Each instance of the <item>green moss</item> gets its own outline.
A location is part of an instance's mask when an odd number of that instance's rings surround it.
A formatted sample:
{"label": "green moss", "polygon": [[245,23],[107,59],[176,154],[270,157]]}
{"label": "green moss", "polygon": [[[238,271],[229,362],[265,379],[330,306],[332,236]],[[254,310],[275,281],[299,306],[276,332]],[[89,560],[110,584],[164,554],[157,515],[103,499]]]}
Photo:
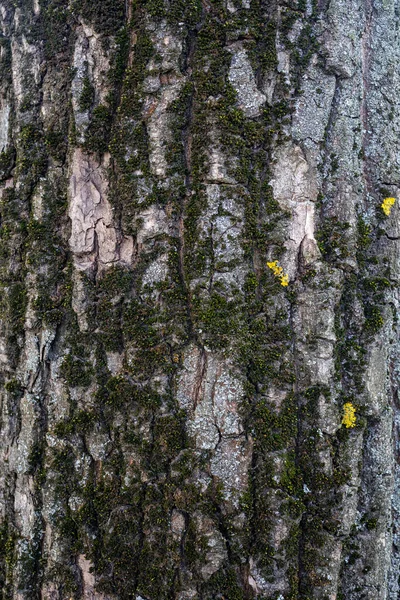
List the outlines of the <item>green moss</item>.
{"label": "green moss", "polygon": [[113,116],[110,107],[103,105],[99,105],[93,109],[90,122],[85,137],[84,147],[88,152],[97,152],[101,154],[107,151],[111,133],[111,128]]}
{"label": "green moss", "polygon": [[35,185],[41,176],[46,172],[47,164],[47,155],[45,150],[45,146],[43,138],[43,133],[39,127],[33,124],[29,124],[21,127],[17,150],[16,174],[24,184],[26,196],[32,192]]}
{"label": "green moss", "polygon": [[371,225],[367,224],[363,218],[359,216],[357,223],[357,231],[358,235],[357,240],[358,249],[363,250],[369,247],[372,241],[371,237],[372,229]]}
{"label": "green moss", "polygon": [[68,144],[68,129],[64,130],[60,128],[58,124],[56,125],[52,125],[46,133],[45,136],[45,140],[46,148],[50,156],[58,161],[63,162],[65,158],[67,152]]}
{"label": "green moss", "polygon": [[288,452],[285,461],[284,467],[281,475],[279,485],[287,494],[296,496],[301,495],[303,487],[302,484],[302,475],[296,464],[296,458],[294,450]]}
{"label": "green moss", "polygon": [[384,319],[380,308],[376,306],[366,305],[365,310],[365,330],[369,333],[375,334],[383,327],[384,323]]}
{"label": "green moss", "polygon": [[[306,9],[305,3],[301,0],[295,6],[285,7],[281,17],[281,28],[283,41],[286,47],[291,52],[292,74],[296,88],[296,93],[300,93],[302,85],[302,77],[312,57],[319,50],[319,43],[317,33],[317,27],[318,11],[314,2],[313,7],[312,16],[305,17]],[[294,25],[298,20],[302,26],[295,42],[291,40],[289,35]]]}
{"label": "green moss", "polygon": [[[70,550],[82,552],[93,562],[104,593],[124,598],[177,596],[180,584],[177,575],[183,564],[190,566],[195,582],[206,559],[207,543],[197,532],[193,513],[206,513],[224,533],[232,564],[244,562],[250,550],[267,572],[279,560],[295,565],[300,530],[294,521],[284,557],[273,555],[270,536],[271,508],[267,492],[272,489],[281,498],[289,519],[297,521],[306,508],[301,495],[303,473],[299,468],[296,447],[299,399],[292,394],[295,369],[290,359],[293,343],[290,318],[291,300],[265,271],[267,255],[278,258],[283,249],[285,215],[273,197],[268,170],[273,144],[282,137],[282,125],[292,109],[287,101],[277,101],[253,122],[237,107],[236,94],[226,79],[231,58],[226,45],[240,33],[256,67],[258,82],[276,66],[276,22],[272,6],[256,1],[249,12],[238,6],[238,16],[230,16],[220,0],[204,9],[199,2],[172,1],[168,7],[158,0],[133,4],[133,23],[121,30],[123,3],[84,3],[74,9],[103,34],[120,31],[109,77],[118,90],[93,112],[85,147],[90,152],[111,151],[110,190],[116,221],[121,222],[125,233],[136,233],[141,226],[139,216],[146,206],[163,207],[171,221],[184,226],[177,232],[144,241],[132,271],[115,269],[94,281],[83,281],[88,300],[89,334],[80,335],[71,307],[71,281],[61,237],[45,238],[55,212],[39,224],[27,219],[27,254],[29,268],[38,272],[39,292],[34,307],[43,323],[65,324],[69,351],[60,370],[69,387],[98,384],[90,408],[81,409],[71,400],[69,416],[54,428],[66,448],[46,458],[57,481],[57,491],[60,507],[56,526]],[[246,398],[243,409],[246,432],[254,437],[255,448],[246,511],[248,518],[244,533],[237,533],[234,508],[231,515],[222,514],[223,494],[216,484],[201,493],[193,481],[193,473],[206,472],[210,453],[192,452],[186,433],[186,415],[175,405],[176,379],[188,343],[204,342],[214,351],[227,350],[247,375]],[[158,60],[144,26],[149,10],[155,19],[165,15],[174,28],[184,21],[182,67],[189,80],[170,110],[174,138],[167,150],[168,178],[158,185],[150,172],[147,126],[143,113],[142,83],[151,57]],[[220,188],[221,196],[231,199],[245,215],[243,245],[248,272],[244,288],[218,284],[216,273],[235,268],[237,264],[215,260],[213,232],[202,232],[202,216],[208,208],[204,184],[209,175],[207,123],[217,122],[230,173],[240,185]],[[76,440],[84,446],[87,433],[106,431],[112,443],[100,464],[89,464],[84,486],[74,471]],[[207,583],[198,584],[203,598],[244,598],[241,568],[223,566]],[[45,133],[45,149],[55,160],[62,159],[65,136],[63,127]],[[168,255],[168,273],[162,281],[143,285],[143,274],[154,260]],[[108,370],[106,352],[130,348],[121,374],[112,377]],[[171,511],[183,510],[186,528],[182,543],[175,541],[170,530]],[[279,410],[267,398],[266,391],[271,384],[289,393]],[[51,581],[66,581],[63,591],[79,594],[72,577],[60,571]],[[83,506],[74,513],[68,507],[68,496],[74,491],[83,497]],[[280,451],[284,467],[278,482],[270,456]],[[90,111],[94,101],[88,85],[81,105]],[[136,37],[131,64],[126,69],[132,28]],[[318,515],[310,515],[310,530],[320,532]],[[314,486],[319,490],[327,483],[319,473]],[[48,265],[51,276],[40,277],[41,264]],[[164,374],[162,394],[156,388],[158,374]],[[335,484],[341,485],[345,475],[337,468]],[[296,586],[294,570],[288,570],[292,588]],[[232,217],[221,204],[218,215]],[[365,286],[379,289],[381,284],[374,281]],[[64,271],[65,283],[55,273]],[[61,197],[56,189],[48,196]],[[276,97],[282,94],[278,81]]]}
{"label": "green moss", "polygon": [[[130,367],[130,371],[134,375],[147,378],[159,370],[169,371],[172,364],[172,359],[167,342],[167,335],[173,326],[172,322],[168,325],[167,315],[161,312],[154,307],[150,307],[136,301],[132,301],[125,306],[123,317],[123,326],[124,336],[126,340],[134,340],[137,348],[136,360]],[[160,327],[160,323],[165,323],[165,327]]]}
{"label": "green moss", "polygon": [[12,59],[11,44],[11,40],[8,36],[6,37],[1,34],[0,37],[0,49],[1,47],[0,56],[0,76],[5,85],[6,83],[10,84],[12,80]]}
{"label": "green moss", "polygon": [[212,575],[208,582],[202,584],[202,596],[208,600],[216,597],[229,598],[229,600],[244,600],[243,583],[239,574],[233,567],[222,568]]}
{"label": "green moss", "polygon": [[12,380],[7,381],[4,386],[5,390],[13,396],[15,397],[19,397],[23,392],[23,387],[21,383],[16,379],[10,379]]}
{"label": "green moss", "polygon": [[[32,219],[27,223],[26,263],[29,268],[36,271],[36,294],[32,304],[35,310],[38,320],[53,326],[61,322],[70,306],[72,265],[69,261],[66,240],[61,237],[57,224],[66,207],[65,190],[60,190],[58,186],[53,186],[51,182],[47,182],[41,192],[45,213],[40,221]],[[45,273],[41,273],[44,263],[47,267]],[[63,182],[59,182],[60,188]]]}
{"label": "green moss", "polygon": [[88,387],[92,380],[92,370],[91,366],[83,356],[68,354],[64,359],[60,370],[61,376],[65,379],[67,384],[72,387]]}
{"label": "green moss", "polygon": [[13,588],[13,572],[15,568],[16,560],[16,547],[18,536],[16,531],[8,519],[5,519],[0,526],[0,583],[3,596],[6,599],[12,598]]}
{"label": "green moss", "polygon": [[[134,22],[137,34],[137,41],[134,48],[134,55],[131,66],[125,70],[128,53],[128,33],[125,29],[120,40],[119,47],[110,76],[113,80],[118,80],[118,86],[122,85],[120,94],[114,95],[109,100],[116,107],[115,100],[120,97],[117,120],[115,120],[109,148],[115,161],[115,169],[113,173],[110,200],[120,212],[123,226],[127,233],[136,233],[135,219],[139,201],[141,210],[145,207],[146,203],[137,189],[139,173],[146,177],[150,174],[148,139],[147,128],[143,115],[142,94],[141,85],[146,75],[146,68],[149,60],[154,54],[152,43],[142,23],[143,14],[138,8],[134,17]],[[148,204],[153,204],[156,199],[152,193]],[[150,190],[153,186],[153,182],[149,182]]]}
{"label": "green moss", "polygon": [[[337,536],[341,525],[338,515],[342,509],[342,495],[340,491],[342,486],[349,483],[351,476],[347,444],[348,435],[342,436],[340,429],[337,437],[322,435],[318,427],[320,398],[324,395],[324,403],[332,403],[329,387],[315,386],[304,391],[299,399],[300,411],[299,418],[301,425],[297,442],[298,446],[297,465],[301,472],[303,480],[308,489],[308,493],[301,495],[305,508],[301,521],[301,536],[299,541],[302,559],[302,570],[299,582],[300,597],[312,597],[316,588],[325,587],[326,579],[318,574],[326,564],[326,552],[319,548],[329,549],[331,536]],[[333,473],[327,473],[326,466],[320,457],[329,452],[333,467]]]}
{"label": "green moss", "polygon": [[43,462],[45,450],[45,445],[43,441],[37,441],[32,444],[29,454],[28,459],[28,471],[30,475],[33,475],[37,469],[41,467]]}
{"label": "green moss", "polygon": [[83,88],[79,100],[79,110],[82,112],[89,111],[92,107],[94,102],[95,94],[95,90],[93,85],[91,81],[88,76],[85,76],[83,80]]}
{"label": "green moss", "polygon": [[125,26],[117,33],[115,40],[116,46],[116,50],[111,59],[111,67],[108,75],[110,83],[111,89],[108,99],[110,106],[116,107],[119,100],[121,86],[123,82],[126,71],[130,49],[130,29]]}
{"label": "green moss", "polygon": [[23,331],[25,314],[27,305],[27,292],[23,282],[15,282],[9,287],[8,300],[9,323],[11,331],[15,335],[21,334]]}
{"label": "green moss", "polygon": [[341,261],[345,258],[349,256],[348,241],[348,235],[347,233],[350,229],[350,224],[337,221],[335,218],[324,219],[321,227],[317,230],[316,237],[319,249],[326,261],[333,262]]}
{"label": "green moss", "polygon": [[6,546],[8,535],[8,525],[7,520],[0,525],[0,585],[2,590],[6,590],[6,579],[7,575],[5,558],[6,556]]}
{"label": "green moss", "polygon": [[54,429],[55,434],[60,437],[66,437],[73,434],[84,434],[91,431],[96,421],[96,416],[93,412],[89,412],[84,410],[76,410],[70,418],[59,422]]}
{"label": "green moss", "polygon": [[[25,189],[22,183],[18,196],[13,189],[4,189],[2,196],[1,205],[2,221],[0,231],[0,254],[1,258],[0,267],[1,280],[0,315],[5,326],[6,346],[8,357],[15,369],[23,342],[24,328],[24,321],[27,302],[27,296],[24,283],[26,274],[26,268],[24,264],[25,254],[24,244],[26,236],[26,222],[24,218],[27,210]],[[12,269],[9,267],[12,260]]]}
{"label": "green moss", "polygon": [[[189,30],[195,27],[200,21],[202,14],[202,5],[201,0],[170,0],[169,7],[166,16],[168,20],[172,25],[176,25],[183,22]],[[151,4],[154,15],[155,2],[153,0]],[[161,14],[164,14],[161,5]],[[156,5],[160,5],[159,1]]]}
{"label": "green moss", "polygon": [[146,4],[146,8],[149,15],[154,19],[158,21],[164,18],[167,13],[165,0],[147,0]]}
{"label": "green moss", "polygon": [[96,32],[103,34],[105,36],[115,35],[124,24],[125,18],[125,4],[124,0],[103,0],[95,4],[89,0],[82,0],[78,2],[75,0],[73,7],[75,11],[82,15],[83,19],[93,25]]}
{"label": "green moss", "polygon": [[221,349],[228,346],[235,335],[240,329],[240,310],[236,301],[229,301],[221,294],[215,292],[210,295],[209,299],[205,299],[200,296],[198,298],[193,295],[193,312],[197,328],[202,330],[204,339],[206,339],[207,346],[213,349]]}
{"label": "green moss", "polygon": [[0,153],[0,181],[3,181],[7,179],[11,176],[11,173],[15,166],[16,158],[16,151],[14,147],[10,147]]}
{"label": "green moss", "polygon": [[253,418],[254,426],[254,434],[258,445],[263,448],[269,450],[281,450],[288,449],[296,434],[297,430],[297,409],[295,399],[292,394],[288,396],[279,411],[272,409],[266,400],[261,400],[254,408],[254,414]]}
{"label": "green moss", "polygon": [[250,46],[250,51],[249,56],[257,75],[262,69],[262,73],[267,73],[275,69],[278,63],[276,51],[276,40],[277,30],[276,23],[270,20],[265,22],[266,15],[262,9],[263,2],[259,0],[253,3],[252,8],[250,31],[254,36],[254,42]]}
{"label": "green moss", "polygon": [[29,41],[36,42],[39,40],[44,40],[44,49],[46,60],[50,62],[57,60],[59,65],[63,63],[64,55],[71,51],[72,43],[71,45],[72,29],[71,24],[73,15],[69,7],[61,0],[45,0],[41,5],[41,13],[39,19],[35,19],[28,36]]}
{"label": "green moss", "polygon": [[366,515],[361,519],[361,523],[365,524],[365,528],[366,527],[368,531],[372,531],[375,529],[376,529],[378,522],[378,518],[376,517],[372,517],[368,518]]}

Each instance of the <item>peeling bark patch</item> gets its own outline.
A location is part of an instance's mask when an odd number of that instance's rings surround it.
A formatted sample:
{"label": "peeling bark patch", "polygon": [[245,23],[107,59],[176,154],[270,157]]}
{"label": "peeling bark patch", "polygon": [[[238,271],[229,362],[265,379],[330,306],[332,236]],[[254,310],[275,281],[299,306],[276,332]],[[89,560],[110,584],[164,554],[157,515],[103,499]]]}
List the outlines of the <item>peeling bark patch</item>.
{"label": "peeling bark patch", "polygon": [[274,192],[274,197],[283,209],[289,211],[292,215],[288,227],[288,232],[286,244],[287,252],[282,264],[292,280],[295,275],[298,267],[297,263],[301,244],[305,241],[304,251],[307,256],[314,255],[316,259],[318,255],[317,244],[314,237],[315,223],[315,202],[317,195],[317,184],[315,176],[299,146],[287,144],[276,152],[276,159],[273,169],[273,177],[270,182]]}
{"label": "peeling bark patch", "polygon": [[92,572],[92,568],[93,566],[89,560],[83,555],[78,555],[78,565],[81,571],[83,592],[82,595],[83,600],[107,600],[106,596],[100,593],[96,592],[95,587],[95,578]]}
{"label": "peeling bark patch", "polygon": [[98,164],[89,156],[79,149],[75,151],[72,163],[70,183],[70,198],[69,215],[72,225],[71,236],[69,242],[71,250],[74,255],[75,265],[78,270],[86,271],[92,269],[103,270],[110,266],[118,264],[130,264],[133,253],[133,237],[124,236],[113,225],[113,217],[112,208],[107,198],[107,184],[102,166]]}

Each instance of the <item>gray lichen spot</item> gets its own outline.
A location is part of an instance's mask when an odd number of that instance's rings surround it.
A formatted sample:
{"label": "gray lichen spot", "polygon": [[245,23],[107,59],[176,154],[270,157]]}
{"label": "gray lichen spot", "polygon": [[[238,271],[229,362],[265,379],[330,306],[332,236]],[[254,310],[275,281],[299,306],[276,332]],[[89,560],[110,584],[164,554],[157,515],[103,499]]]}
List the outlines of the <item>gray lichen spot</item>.
{"label": "gray lichen spot", "polygon": [[251,440],[243,437],[243,426],[239,413],[239,404],[243,394],[243,384],[234,372],[233,365],[226,359],[210,353],[203,354],[196,348],[192,348],[186,355],[183,372],[179,380],[177,396],[181,406],[189,412],[188,432],[194,437],[197,449],[214,451],[211,463],[211,473],[219,478],[224,485],[224,494],[227,500],[231,500],[236,504],[240,493],[245,491],[248,479],[248,473],[251,457]]}
{"label": "gray lichen spot", "polygon": [[314,56],[302,81],[302,95],[298,98],[293,118],[292,129],[294,137],[307,146],[313,148],[323,141],[326,125],[330,112],[336,86],[336,77],[332,74],[328,74],[321,68],[317,66],[317,60]]}
{"label": "gray lichen spot", "polygon": [[334,0],[329,4],[327,26],[323,34],[324,46],[323,54],[326,54],[326,66],[329,71],[343,77],[351,77],[360,63],[360,37],[362,20],[359,15],[364,9],[364,3],[359,1],[352,2],[350,7],[349,2],[342,0]]}

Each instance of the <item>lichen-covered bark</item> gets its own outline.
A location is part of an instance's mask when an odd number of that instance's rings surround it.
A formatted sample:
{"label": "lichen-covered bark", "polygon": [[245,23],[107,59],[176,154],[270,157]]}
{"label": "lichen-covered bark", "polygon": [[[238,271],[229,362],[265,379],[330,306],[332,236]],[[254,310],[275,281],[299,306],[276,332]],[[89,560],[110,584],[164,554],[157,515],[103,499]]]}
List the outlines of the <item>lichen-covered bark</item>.
{"label": "lichen-covered bark", "polygon": [[[0,0],[0,586],[3,599],[264,600],[396,600],[400,593],[399,374],[399,208],[397,200],[388,216],[381,208],[382,200],[399,195],[399,0],[103,0]],[[345,403],[355,408],[355,428],[342,424]]]}

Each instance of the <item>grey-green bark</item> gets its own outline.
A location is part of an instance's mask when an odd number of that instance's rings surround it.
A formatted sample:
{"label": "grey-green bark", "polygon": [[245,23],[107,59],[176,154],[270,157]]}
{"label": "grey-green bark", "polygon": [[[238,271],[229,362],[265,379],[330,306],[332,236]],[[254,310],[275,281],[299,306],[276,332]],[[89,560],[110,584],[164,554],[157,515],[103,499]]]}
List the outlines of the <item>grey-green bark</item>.
{"label": "grey-green bark", "polygon": [[[0,470],[0,586],[3,599],[202,600],[210,599],[349,600],[399,599],[400,540],[398,345],[399,203],[386,216],[380,204],[399,193],[399,0],[126,0],[0,0],[0,186],[0,313],[1,451]],[[342,422],[346,402],[356,408],[356,427],[347,429]],[[287,287],[267,264],[278,261],[289,281]]]}

